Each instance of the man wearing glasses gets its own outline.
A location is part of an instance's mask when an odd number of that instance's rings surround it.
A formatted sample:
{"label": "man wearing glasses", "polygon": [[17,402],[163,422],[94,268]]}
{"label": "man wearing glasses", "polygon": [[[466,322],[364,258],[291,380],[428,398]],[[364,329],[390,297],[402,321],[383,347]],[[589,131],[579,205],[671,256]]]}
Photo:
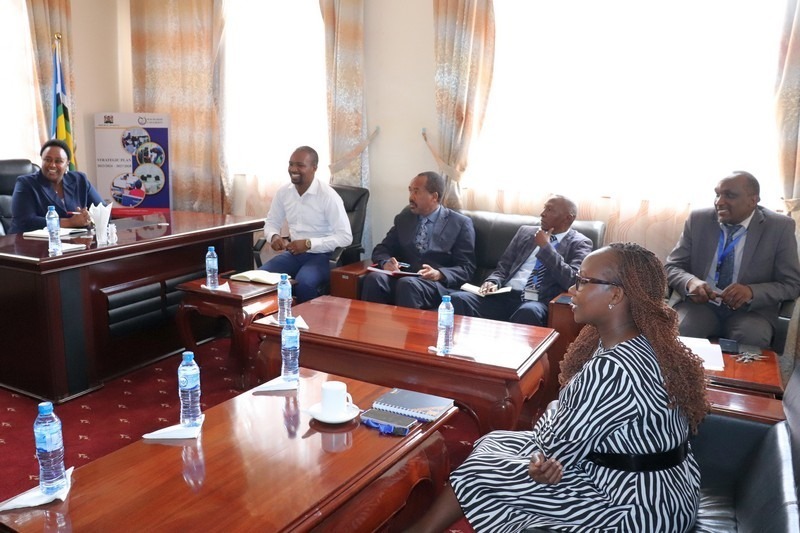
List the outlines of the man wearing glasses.
{"label": "man wearing glasses", "polygon": [[496,268],[481,285],[478,295],[464,291],[455,292],[451,296],[455,314],[540,326],[547,325],[548,302],[575,283],[576,274],[584,257],[592,251],[592,240],[570,227],[577,216],[577,208],[574,202],[562,196],[554,196],[547,201],[541,214],[541,227],[521,226],[501,257]]}
{"label": "man wearing glasses", "polygon": [[715,189],[714,207],[696,210],[691,213],[676,247],[668,256],[665,265],[669,286],[674,290],[673,303],[680,320],[679,328],[682,335],[701,338],[720,337],[732,339],[744,344],[766,347],[770,345],[782,300],[794,300],[800,293],[800,267],[793,219],[756,205],[760,200],[760,187],[756,178],[747,172],[737,171],[719,182]]}

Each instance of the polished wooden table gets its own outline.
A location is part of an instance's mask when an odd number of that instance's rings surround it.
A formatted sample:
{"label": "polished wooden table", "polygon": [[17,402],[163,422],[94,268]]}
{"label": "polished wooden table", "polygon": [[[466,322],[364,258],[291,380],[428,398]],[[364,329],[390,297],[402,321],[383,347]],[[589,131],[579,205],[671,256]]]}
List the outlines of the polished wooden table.
{"label": "polished wooden table", "polygon": [[[329,296],[323,296],[293,307],[293,315],[302,317],[311,329],[300,331],[300,361],[303,366],[354,377],[387,386],[405,388],[452,398],[475,418],[482,433],[495,429],[512,429],[516,427],[524,406],[541,388],[548,373],[547,351],[557,335],[552,329],[460,316],[455,317],[455,343],[452,355],[440,356],[428,350],[437,342],[437,312],[386,305]],[[255,321],[248,329],[261,340],[258,353],[259,377],[265,380],[280,373],[280,328]],[[537,406],[526,405],[526,413],[536,417]]]}
{"label": "polished wooden table", "polygon": [[767,349],[762,350],[763,359],[746,362],[739,362],[734,355],[723,352],[724,370],[720,371],[706,370],[705,372],[710,384],[722,388],[727,388],[738,391],[767,395],[778,399],[782,398],[784,390],[777,353]]}
{"label": "polished wooden table", "polygon": [[[103,382],[182,349],[183,345],[174,319],[182,294],[175,286],[204,275],[204,259],[207,247],[212,244],[218,251],[221,270],[244,270],[252,268],[252,235],[263,228],[263,219],[201,213],[173,211],[116,220],[118,244],[98,247],[91,236],[74,238],[66,242],[85,244],[87,249],[52,258],[47,255],[47,241],[14,235],[0,237],[0,336],[4,340],[0,354],[0,385],[24,394],[57,402],[66,400],[101,386]],[[198,334],[214,334],[210,325]]]}
{"label": "polished wooden table", "polygon": [[0,523],[19,531],[43,532],[47,521],[62,520],[63,530],[82,531],[355,531],[373,531],[388,523],[395,529],[406,527],[425,510],[445,484],[449,469],[446,448],[438,429],[457,409],[453,408],[436,421],[416,426],[406,437],[385,436],[355,421],[336,426],[318,423],[305,414],[309,407],[320,400],[321,384],[327,380],[344,380],[357,406],[364,408],[388,389],[365,382],[302,369],[300,390],[268,393],[248,392],[208,410],[199,440],[139,441],[77,469],[73,474],[71,490],[66,502],[54,502],[37,508],[0,512]]}
{"label": "polished wooden table", "polygon": [[248,351],[246,329],[256,318],[278,312],[277,285],[272,285],[235,281],[220,277],[220,284],[227,284],[227,289],[210,290],[202,287],[206,280],[203,278],[180,284],[176,287],[185,293],[178,311],[177,319],[184,345],[191,349],[196,349],[196,342],[191,327],[190,314],[195,313],[205,316],[224,317],[231,325],[231,346],[230,351],[232,358],[238,366],[239,386],[244,389],[246,383],[245,374],[248,364]]}

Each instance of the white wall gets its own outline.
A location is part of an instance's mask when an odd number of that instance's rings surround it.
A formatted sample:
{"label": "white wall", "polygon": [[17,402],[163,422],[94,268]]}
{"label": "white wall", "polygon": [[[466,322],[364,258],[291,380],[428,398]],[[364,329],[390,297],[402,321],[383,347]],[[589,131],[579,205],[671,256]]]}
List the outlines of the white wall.
{"label": "white wall", "polygon": [[[432,2],[428,0],[370,0],[366,2],[365,25],[365,62],[368,128],[380,127],[380,133],[370,146],[371,190],[370,202],[374,242],[379,242],[391,225],[394,217],[407,203],[407,185],[414,176],[423,170],[436,170],[435,162],[421,136],[421,128],[427,128],[430,140],[435,144],[437,136],[433,80],[434,75]],[[75,91],[76,139],[78,146],[79,166],[92,176],[95,156],[94,139],[94,113],[110,111],[133,112],[130,34],[130,0],[72,0]]]}

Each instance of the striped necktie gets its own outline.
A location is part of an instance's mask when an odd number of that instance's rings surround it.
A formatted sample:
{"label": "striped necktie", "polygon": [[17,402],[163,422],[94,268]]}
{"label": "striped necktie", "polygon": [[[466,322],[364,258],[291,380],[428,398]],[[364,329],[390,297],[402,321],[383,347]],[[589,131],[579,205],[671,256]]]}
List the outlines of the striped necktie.
{"label": "striped necktie", "polygon": [[[525,287],[526,291],[534,289],[538,291],[541,285],[541,279],[546,269],[543,263],[538,258],[533,269],[532,269],[531,273],[526,282]],[[558,241],[555,235],[550,235],[550,242],[554,243]]]}
{"label": "striped necktie", "polygon": [[[719,266],[718,271],[719,275],[717,283],[717,287],[722,290],[732,283],[735,258],[735,249],[731,249],[724,257]],[[726,225],[727,234],[723,250],[724,251],[729,247],[734,236],[742,227],[742,226],[738,224],[736,225]]]}

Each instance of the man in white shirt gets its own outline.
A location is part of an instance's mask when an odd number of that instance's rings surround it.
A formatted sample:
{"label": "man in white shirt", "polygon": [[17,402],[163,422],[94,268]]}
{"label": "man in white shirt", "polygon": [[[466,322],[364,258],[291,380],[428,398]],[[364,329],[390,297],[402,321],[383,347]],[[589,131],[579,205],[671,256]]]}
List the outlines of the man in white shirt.
{"label": "man in white shirt", "polygon": [[[266,240],[276,252],[282,252],[265,263],[261,268],[266,271],[289,274],[297,281],[292,290],[299,303],[315,298],[330,279],[329,257],[335,248],[352,244],[352,235],[349,221],[341,198],[331,186],[315,178],[318,162],[318,154],[312,147],[302,146],[295,150],[290,159],[288,170],[291,182],[278,190],[265,220],[264,231]],[[284,221],[288,223],[290,238],[284,238],[280,234]]]}
{"label": "man in white shirt", "polygon": [[770,345],[781,301],[795,299],[800,292],[800,272],[794,220],[759,206],[760,186],[756,178],[747,172],[737,171],[720,181],[716,187],[714,207],[696,210],[690,214],[676,247],[667,258],[665,265],[669,285],[674,291],[674,307],[679,315],[681,335],[695,337],[721,337],[733,339],[745,344],[766,347]]}

